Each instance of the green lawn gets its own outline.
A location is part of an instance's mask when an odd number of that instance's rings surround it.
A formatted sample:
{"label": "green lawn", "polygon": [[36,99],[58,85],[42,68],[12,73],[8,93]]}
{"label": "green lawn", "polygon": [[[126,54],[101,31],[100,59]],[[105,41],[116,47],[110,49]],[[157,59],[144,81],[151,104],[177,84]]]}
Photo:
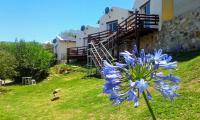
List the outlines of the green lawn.
{"label": "green lawn", "polygon": [[[2,87],[0,89],[0,120],[66,120],[70,119],[75,120],[85,120],[89,119],[94,120],[99,119],[108,120],[147,120],[151,119],[149,112],[142,98],[141,99],[141,105],[137,108],[133,108],[133,103],[126,102],[119,106],[113,106],[106,95],[102,93],[102,86],[105,81],[101,79],[95,78],[89,78],[85,77],[87,69],[83,68],[73,68],[70,66],[68,67],[72,69],[77,69],[65,75],[52,74],[49,80],[45,80],[42,82],[32,86],[25,86],[17,85]],[[158,92],[151,88],[151,92],[153,96],[153,100],[150,102],[157,118],[161,120],[196,120],[200,119],[200,52],[191,52],[193,53],[182,54],[177,57],[179,61],[178,71],[173,72],[182,78],[181,83],[181,88],[179,92],[182,95],[174,102],[166,101]],[[52,91],[57,88],[61,89],[60,93],[61,97],[59,100],[53,102],[50,100],[52,97]]]}

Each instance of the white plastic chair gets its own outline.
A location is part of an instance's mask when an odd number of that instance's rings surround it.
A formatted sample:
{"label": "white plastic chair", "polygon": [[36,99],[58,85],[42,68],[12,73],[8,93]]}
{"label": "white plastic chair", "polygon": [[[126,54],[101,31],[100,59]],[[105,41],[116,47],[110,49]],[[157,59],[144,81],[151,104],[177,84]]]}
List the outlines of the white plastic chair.
{"label": "white plastic chair", "polygon": [[34,79],[32,79],[31,82],[32,85],[36,85],[36,80]]}

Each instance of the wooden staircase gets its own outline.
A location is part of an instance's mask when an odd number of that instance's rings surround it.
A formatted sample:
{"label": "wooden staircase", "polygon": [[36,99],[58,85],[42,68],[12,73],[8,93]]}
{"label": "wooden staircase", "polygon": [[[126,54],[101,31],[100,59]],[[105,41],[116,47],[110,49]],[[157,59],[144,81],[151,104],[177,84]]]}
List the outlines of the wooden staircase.
{"label": "wooden staircase", "polygon": [[103,61],[105,60],[111,64],[117,59],[114,59],[110,53],[104,45],[103,42],[99,42],[98,44],[95,44],[92,40],[89,44],[88,53],[87,58],[88,56],[87,63],[88,67],[92,67],[92,64],[93,62],[95,66],[98,73],[101,73],[101,70],[103,66]]}
{"label": "wooden staircase", "polygon": [[[139,50],[140,44],[140,37],[141,37],[148,34],[158,30],[159,16],[157,15],[153,15],[139,14],[137,10],[136,12],[120,23],[118,24],[118,28],[116,32],[107,31],[97,32],[99,33],[90,34],[88,37],[88,43],[89,43],[87,55],[87,65],[91,67],[93,62],[95,66],[96,67],[98,72],[100,72],[102,67],[103,67],[103,60],[106,60],[111,64],[119,58],[119,53],[120,51],[119,46],[125,42],[131,42],[134,38]],[[113,54],[117,52],[117,56]],[[129,41],[126,40],[129,39]]]}

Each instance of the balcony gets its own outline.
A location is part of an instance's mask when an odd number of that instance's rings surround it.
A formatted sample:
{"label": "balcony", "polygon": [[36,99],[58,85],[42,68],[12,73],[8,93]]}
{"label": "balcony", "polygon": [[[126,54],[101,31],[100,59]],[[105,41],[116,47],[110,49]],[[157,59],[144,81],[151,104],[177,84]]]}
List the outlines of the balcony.
{"label": "balcony", "polygon": [[75,47],[67,48],[67,61],[69,61],[69,59],[86,59],[87,53],[87,47],[85,46],[81,47]]}

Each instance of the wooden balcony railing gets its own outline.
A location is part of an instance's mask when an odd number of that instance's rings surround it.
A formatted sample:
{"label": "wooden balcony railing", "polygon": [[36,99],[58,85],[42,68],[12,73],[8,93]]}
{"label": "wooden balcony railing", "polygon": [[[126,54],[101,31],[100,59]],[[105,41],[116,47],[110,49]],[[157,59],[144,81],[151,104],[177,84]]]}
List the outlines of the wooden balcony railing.
{"label": "wooden balcony railing", "polygon": [[150,28],[158,28],[159,16],[157,15],[152,14],[150,15],[143,14],[139,14],[136,12],[137,13],[133,14],[126,19],[120,23],[118,25],[118,32],[127,32],[131,30],[137,29]]}
{"label": "wooden balcony railing", "polygon": [[112,32],[108,30],[100,32],[99,32],[92,34],[88,35],[88,42],[89,44],[92,40],[94,42],[99,41],[108,37],[110,37],[108,36],[112,34]]}
{"label": "wooden balcony railing", "polygon": [[[159,16],[158,15],[150,14],[152,15],[143,14],[139,14],[137,10],[135,13],[131,15],[123,21],[122,22],[118,24],[117,30],[117,34],[122,34],[126,33],[130,31],[141,29],[158,29],[159,20]],[[108,30],[100,32],[99,32],[92,34],[88,35],[88,42],[89,44],[92,40],[95,44],[97,41],[97,43],[102,40],[103,40],[108,37],[112,34],[112,32]]]}
{"label": "wooden balcony railing", "polygon": [[86,56],[87,54],[87,47],[85,46],[81,47],[75,47],[67,48],[67,56],[68,58],[73,57],[77,57]]}

